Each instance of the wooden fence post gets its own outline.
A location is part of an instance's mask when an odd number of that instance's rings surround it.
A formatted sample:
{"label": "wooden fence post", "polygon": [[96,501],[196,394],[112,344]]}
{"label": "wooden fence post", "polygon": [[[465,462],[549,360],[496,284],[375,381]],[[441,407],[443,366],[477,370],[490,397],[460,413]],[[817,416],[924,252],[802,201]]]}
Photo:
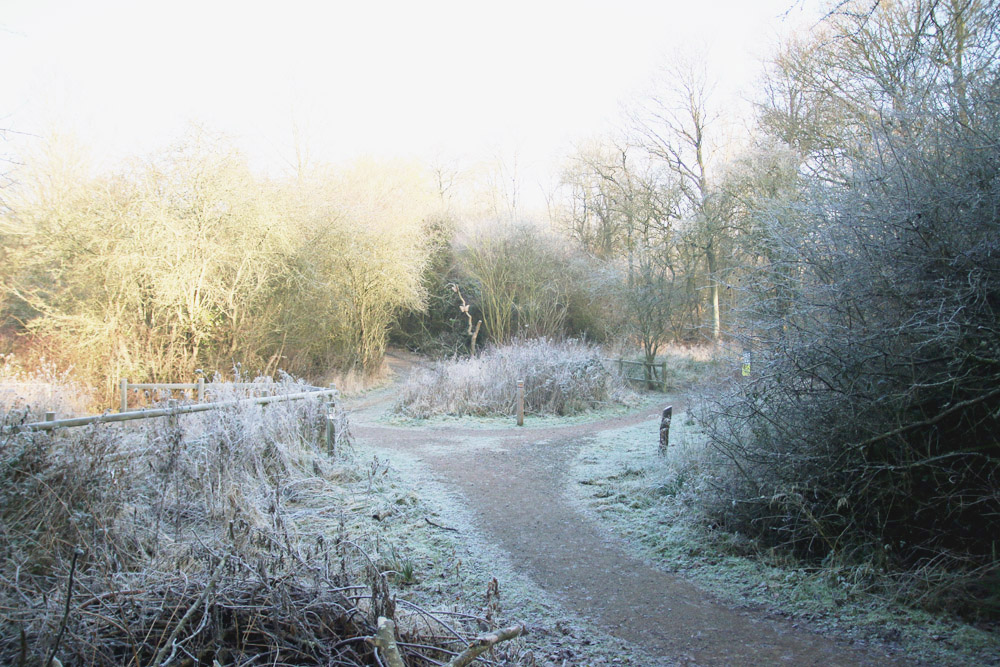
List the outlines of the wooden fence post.
{"label": "wooden fence post", "polygon": [[665,394],[667,391],[666,361],[661,362],[661,373],[662,389]]}
{"label": "wooden fence post", "polygon": [[127,412],[127,404],[128,380],[127,378],[121,378],[119,386],[120,390],[120,412]]}
{"label": "wooden fence post", "polygon": [[[175,412],[168,417],[169,425],[172,430],[176,430],[178,428],[178,424],[179,420]],[[178,403],[177,399],[168,399],[167,404],[169,410],[174,410],[178,407]]]}
{"label": "wooden fence post", "polygon": [[199,377],[197,381],[197,402],[201,404],[204,400],[204,394],[205,384],[204,377]]}
{"label": "wooden fence post", "polygon": [[517,380],[517,426],[523,426],[524,420],[524,380]]}

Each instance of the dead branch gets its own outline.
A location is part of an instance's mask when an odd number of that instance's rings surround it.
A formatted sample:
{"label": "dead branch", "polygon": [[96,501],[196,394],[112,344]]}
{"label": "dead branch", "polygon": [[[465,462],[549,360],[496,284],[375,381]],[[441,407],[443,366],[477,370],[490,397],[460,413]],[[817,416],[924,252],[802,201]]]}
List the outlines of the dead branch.
{"label": "dead branch", "polygon": [[175,641],[197,609],[202,606],[212,593],[222,574],[224,569],[228,562],[227,558],[223,557],[204,590],[176,624],[167,640],[160,650],[151,664],[156,665],[164,665],[172,659],[176,649]]}
{"label": "dead branch", "polygon": [[372,642],[383,654],[387,662],[389,667],[406,667],[399,650],[395,636],[395,625],[392,620],[384,617],[379,617],[377,623],[377,631]]}
{"label": "dead branch", "polygon": [[524,634],[525,630],[524,625],[518,624],[478,637],[460,654],[447,663],[444,667],[464,667],[468,665],[480,655],[499,643],[512,639]]}
{"label": "dead branch", "polygon": [[472,317],[470,311],[470,307],[465,300],[456,283],[450,283],[449,285],[453,291],[457,294],[461,301],[460,311],[465,314],[468,319],[468,325],[467,332],[470,337],[470,356],[475,356],[476,350],[476,342],[483,320],[479,320],[473,330]]}
{"label": "dead branch", "polygon": [[424,519],[428,524],[432,526],[437,527],[444,530],[456,532],[461,532],[456,528],[447,526],[437,523],[433,521],[429,518],[425,516]]}

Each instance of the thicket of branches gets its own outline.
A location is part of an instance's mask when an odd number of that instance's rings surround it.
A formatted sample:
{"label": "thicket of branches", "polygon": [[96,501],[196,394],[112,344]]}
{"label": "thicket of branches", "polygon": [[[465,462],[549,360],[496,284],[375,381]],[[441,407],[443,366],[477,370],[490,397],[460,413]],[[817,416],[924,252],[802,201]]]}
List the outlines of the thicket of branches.
{"label": "thicket of branches", "polygon": [[401,309],[421,307],[423,294],[420,278],[425,260],[420,223],[431,209],[420,175],[407,166],[362,164],[337,172],[316,169],[293,182],[268,181],[252,175],[243,157],[224,143],[197,133],[169,153],[105,176],[94,176],[62,146],[30,160],[18,186],[7,191],[7,208],[0,219],[2,312],[4,331],[48,358],[72,366],[89,381],[113,385],[116,377],[155,381],[192,377],[195,369],[225,370],[237,363],[272,375],[277,369],[310,374],[354,366],[367,372],[380,368],[390,326]]}
{"label": "thicket of branches", "polygon": [[[754,355],[753,375],[707,408],[703,416],[714,443],[732,462],[708,507],[716,522],[817,560],[871,561],[888,566],[959,566],[976,572],[970,595],[997,609],[994,578],[1000,519],[1000,354],[1000,71],[997,67],[997,17],[985,3],[914,3],[885,6],[869,16],[844,18],[832,28],[834,37],[803,49],[780,71],[785,107],[771,106],[770,119],[803,153],[799,193],[756,211],[756,225],[771,250],[756,266],[760,278],[745,286],[741,338]],[[847,110],[838,124],[824,125],[815,114],[795,118],[789,95]]]}

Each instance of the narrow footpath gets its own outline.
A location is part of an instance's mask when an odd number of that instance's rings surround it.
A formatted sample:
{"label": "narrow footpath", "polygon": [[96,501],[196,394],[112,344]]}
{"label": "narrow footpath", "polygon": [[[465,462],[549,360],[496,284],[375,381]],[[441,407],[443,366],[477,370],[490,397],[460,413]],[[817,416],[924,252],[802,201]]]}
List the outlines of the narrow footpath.
{"label": "narrow footpath", "polygon": [[766,618],[753,611],[730,608],[676,575],[658,570],[628,553],[627,547],[587,516],[567,497],[568,471],[582,444],[596,433],[658,418],[655,411],[646,410],[604,421],[554,428],[464,429],[459,427],[408,429],[379,425],[376,418],[392,404],[392,390],[353,407],[351,433],[367,446],[417,457],[430,467],[441,484],[458,491],[475,517],[481,533],[507,553],[534,582],[571,610],[590,619],[609,634],[636,646],[637,653],[649,656],[648,665],[898,665],[911,664],[868,648],[838,642],[796,627],[783,619]]}

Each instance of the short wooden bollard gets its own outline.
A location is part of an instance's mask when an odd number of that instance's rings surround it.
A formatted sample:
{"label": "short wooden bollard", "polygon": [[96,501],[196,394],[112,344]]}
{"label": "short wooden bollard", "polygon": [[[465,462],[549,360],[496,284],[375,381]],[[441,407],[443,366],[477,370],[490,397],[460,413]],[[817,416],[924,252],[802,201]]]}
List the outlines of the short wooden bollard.
{"label": "short wooden bollard", "polygon": [[659,431],[659,446],[658,450],[661,455],[666,454],[669,441],[669,431],[672,418],[672,406],[667,406],[662,413]]}
{"label": "short wooden bollard", "polygon": [[523,426],[524,422],[524,380],[517,380],[517,426]]}
{"label": "short wooden bollard", "polygon": [[333,402],[326,403],[325,428],[325,442],[327,454],[331,456],[334,454],[334,446],[336,437],[335,424],[335,416],[333,410],[334,406]]}

